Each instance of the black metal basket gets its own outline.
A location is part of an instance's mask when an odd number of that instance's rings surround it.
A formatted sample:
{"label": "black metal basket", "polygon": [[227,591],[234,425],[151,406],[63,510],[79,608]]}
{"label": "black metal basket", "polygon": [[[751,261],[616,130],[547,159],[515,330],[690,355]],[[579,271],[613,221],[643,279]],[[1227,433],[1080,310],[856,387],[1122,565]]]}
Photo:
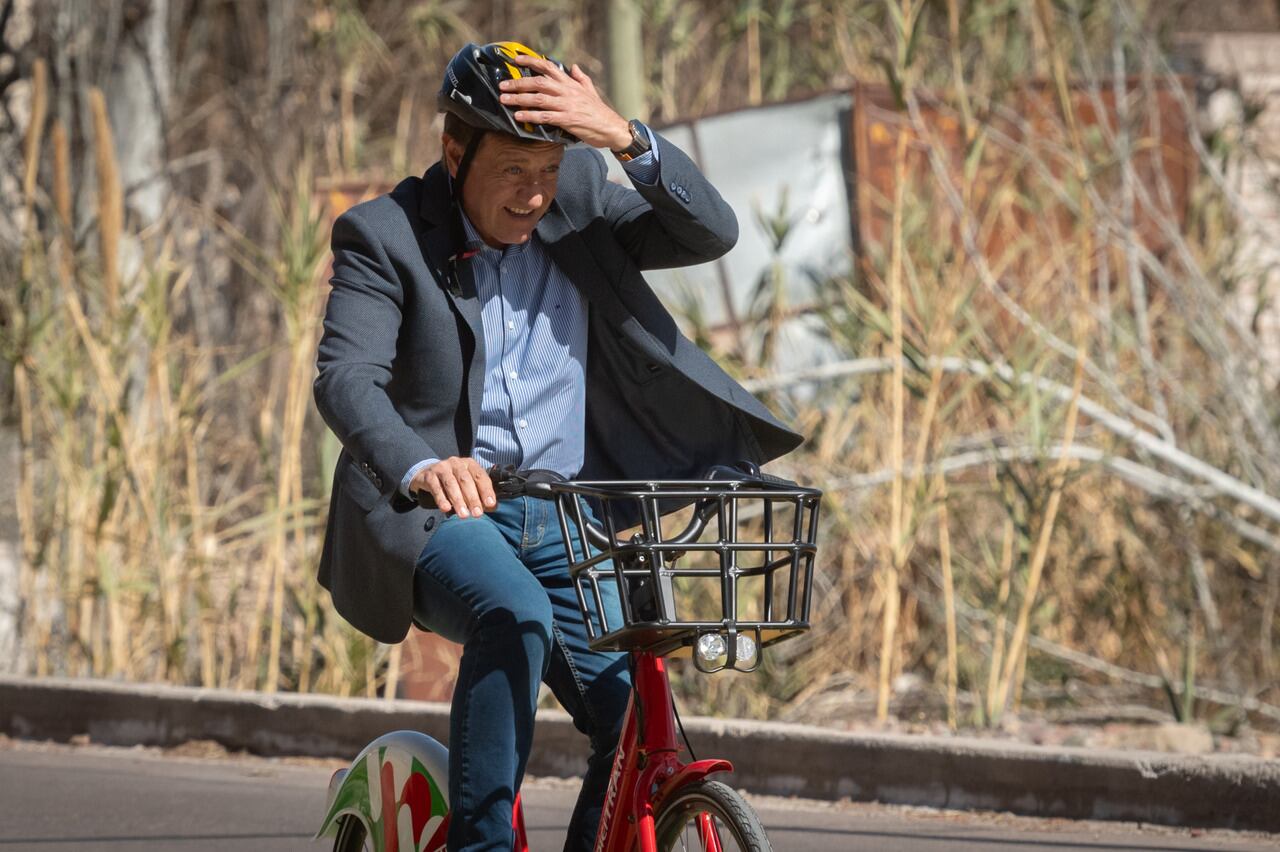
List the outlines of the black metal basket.
{"label": "black metal basket", "polygon": [[[554,484],[557,509],[580,608],[594,649],[648,651],[665,655],[695,645],[701,651],[721,647],[713,637],[723,643],[723,664],[710,660],[705,653],[692,653],[697,666],[707,672],[728,666],[748,671],[759,663],[761,649],[808,630],[821,491],[815,489],[758,479],[633,482],[587,481]],[[605,536],[593,536],[604,549],[588,548],[581,533],[590,521],[583,498],[592,502]],[[621,624],[610,619],[603,599],[611,585],[616,591],[622,615]],[[620,520],[639,517],[639,527],[625,543],[619,542]],[[738,651],[755,645],[753,659],[742,659]]]}

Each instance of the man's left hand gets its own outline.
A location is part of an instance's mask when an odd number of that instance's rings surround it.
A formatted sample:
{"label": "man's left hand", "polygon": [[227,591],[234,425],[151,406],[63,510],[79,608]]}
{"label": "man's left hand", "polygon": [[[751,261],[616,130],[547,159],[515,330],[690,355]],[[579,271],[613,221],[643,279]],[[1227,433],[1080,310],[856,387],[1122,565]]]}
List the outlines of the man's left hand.
{"label": "man's left hand", "polygon": [[631,144],[631,136],[627,121],[605,103],[589,77],[575,64],[566,72],[549,60],[520,54],[513,59],[516,64],[537,72],[537,76],[529,76],[500,82],[502,104],[516,109],[513,116],[516,121],[557,126],[571,133],[587,144],[616,151],[624,149]]}

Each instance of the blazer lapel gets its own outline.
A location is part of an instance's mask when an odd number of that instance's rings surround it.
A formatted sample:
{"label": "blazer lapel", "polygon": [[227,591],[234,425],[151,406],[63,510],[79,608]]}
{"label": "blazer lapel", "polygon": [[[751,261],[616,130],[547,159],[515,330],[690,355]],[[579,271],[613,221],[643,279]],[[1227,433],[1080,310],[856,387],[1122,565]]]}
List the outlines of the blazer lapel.
{"label": "blazer lapel", "polygon": [[[650,361],[660,364],[671,364],[671,354],[615,291],[615,283],[597,260],[588,240],[573,224],[557,203],[553,205],[537,228],[538,233],[557,265],[587,299],[591,307],[591,315],[605,321],[612,334],[628,338]],[[600,333],[593,323],[593,333]]]}
{"label": "blazer lapel", "polygon": [[422,240],[423,253],[434,277],[470,330],[481,348],[484,338],[481,317],[481,310],[469,261],[463,260],[457,264],[457,282],[449,280],[449,257],[454,251],[452,225],[449,221],[449,195],[444,169],[438,162],[423,177],[420,214],[429,226]]}
{"label": "blazer lapel", "polygon": [[477,292],[470,260],[458,260],[456,281],[449,279],[449,258],[454,251],[452,224],[449,220],[449,193],[444,168],[438,163],[423,176],[421,204],[419,211],[428,226],[421,238],[422,251],[433,276],[452,306],[471,333],[474,346],[472,363],[466,372],[469,377],[467,393],[473,433],[479,420],[483,391],[485,356],[482,308]]}
{"label": "blazer lapel", "polygon": [[587,299],[592,306],[611,320],[614,325],[621,326],[627,318],[627,313],[612,290],[607,275],[597,262],[586,241],[557,202],[553,204],[536,227],[536,232],[558,267]]}

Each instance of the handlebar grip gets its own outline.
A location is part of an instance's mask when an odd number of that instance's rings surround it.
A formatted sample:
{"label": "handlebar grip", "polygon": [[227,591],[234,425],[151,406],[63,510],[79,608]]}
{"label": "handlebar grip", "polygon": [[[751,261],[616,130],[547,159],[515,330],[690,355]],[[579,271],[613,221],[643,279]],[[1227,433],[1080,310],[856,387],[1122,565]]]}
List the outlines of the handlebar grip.
{"label": "handlebar grip", "polygon": [[[511,466],[502,467],[495,465],[486,472],[494,489],[496,498],[500,500],[523,496],[527,496],[549,500],[555,496],[551,485],[564,481],[563,477],[553,471],[538,469],[520,471]],[[411,491],[410,496],[423,509],[438,509],[435,498],[429,491]]]}
{"label": "handlebar grip", "polygon": [[787,488],[794,488],[799,487],[797,482],[761,472],[755,475],[756,478],[765,483]]}

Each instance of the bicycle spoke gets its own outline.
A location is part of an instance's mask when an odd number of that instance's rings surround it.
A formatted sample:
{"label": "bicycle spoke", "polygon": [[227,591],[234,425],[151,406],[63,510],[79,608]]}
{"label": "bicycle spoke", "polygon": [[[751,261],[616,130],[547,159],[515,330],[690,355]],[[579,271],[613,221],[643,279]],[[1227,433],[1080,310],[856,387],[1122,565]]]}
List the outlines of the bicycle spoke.
{"label": "bicycle spoke", "polygon": [[664,852],[770,852],[771,847],[755,814],[738,793],[726,785],[716,781],[699,781],[687,786],[676,793],[662,805],[656,832],[659,851]]}

